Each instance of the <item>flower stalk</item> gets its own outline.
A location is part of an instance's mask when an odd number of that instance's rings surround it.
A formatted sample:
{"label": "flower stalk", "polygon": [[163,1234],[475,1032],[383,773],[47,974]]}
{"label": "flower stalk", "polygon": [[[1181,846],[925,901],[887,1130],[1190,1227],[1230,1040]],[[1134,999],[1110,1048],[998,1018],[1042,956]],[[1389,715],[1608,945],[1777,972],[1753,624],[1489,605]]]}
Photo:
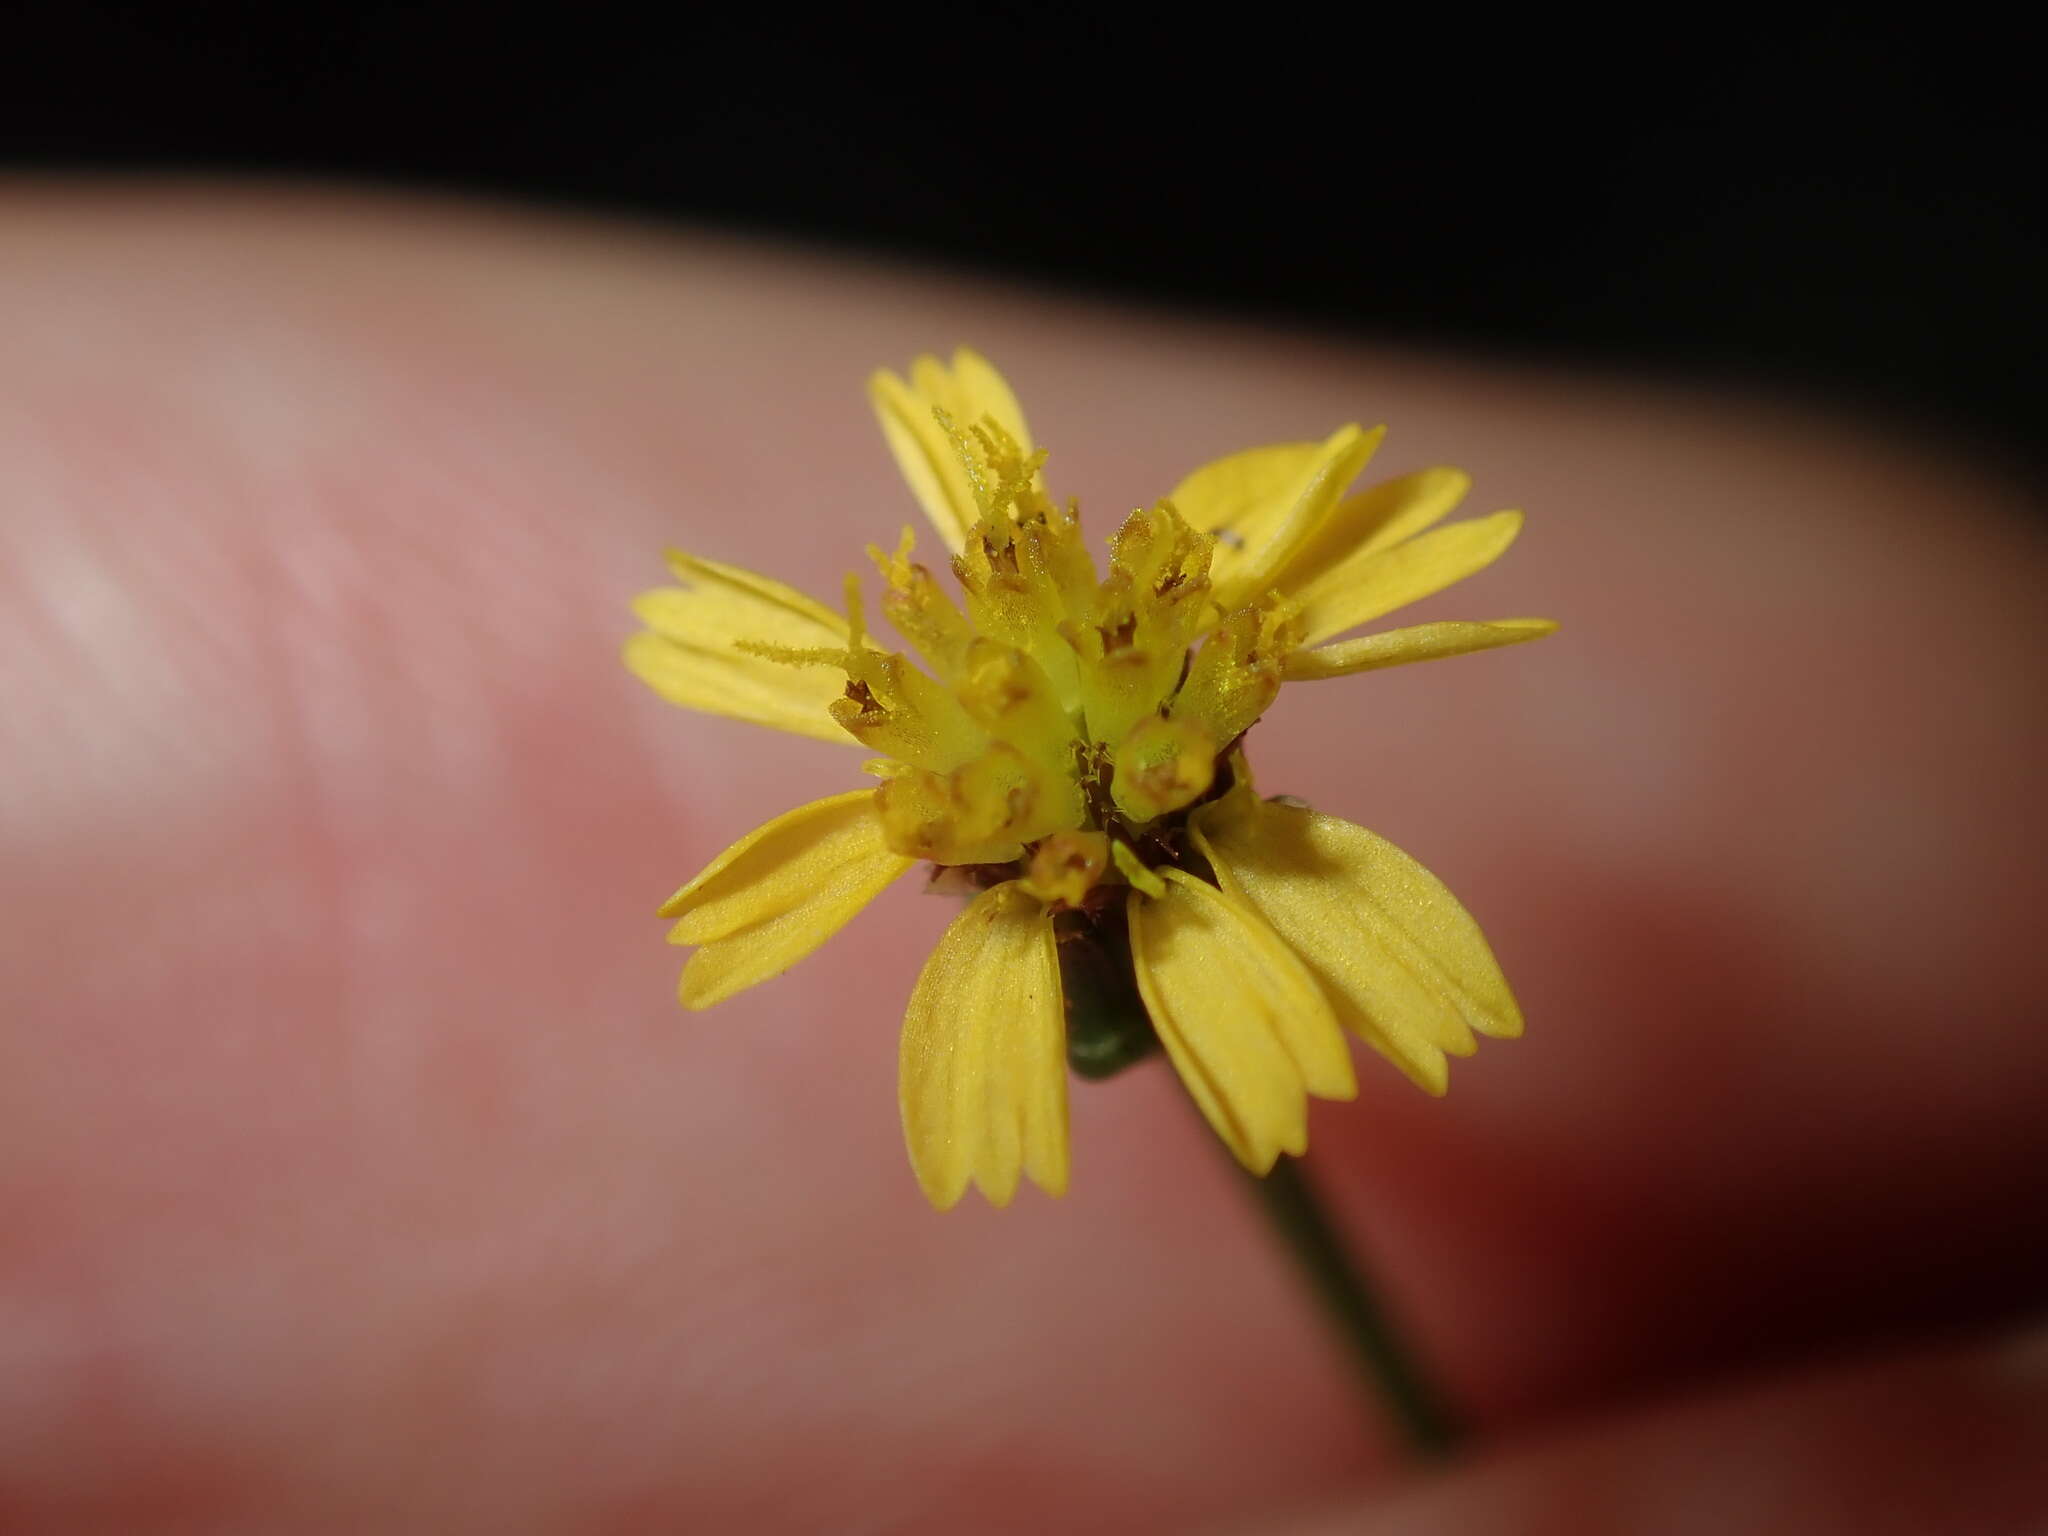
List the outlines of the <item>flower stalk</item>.
{"label": "flower stalk", "polygon": [[[1409,1454],[1419,1462],[1440,1459],[1455,1451],[1460,1437],[1457,1422],[1403,1337],[1363,1265],[1345,1241],[1300,1159],[1283,1155],[1263,1178],[1238,1167],[1240,1176],[1322,1311],[1359,1385],[1392,1422]],[[1133,980],[1128,943],[1119,945],[1120,923],[1076,930],[1058,949],[1068,1017],[1068,1061],[1078,1076],[1105,1081],[1156,1052],[1159,1044]]]}
{"label": "flower stalk", "polygon": [[1342,1344],[1360,1382],[1392,1419],[1412,1457],[1434,1461],[1454,1452],[1461,1437],[1457,1423],[1391,1319],[1384,1302],[1362,1266],[1346,1246],[1305,1169],[1297,1159],[1283,1156],[1264,1178],[1238,1173],[1293,1258]]}
{"label": "flower stalk", "polygon": [[1074,926],[1057,948],[1067,1019],[1066,1044],[1068,1064],[1077,1076],[1093,1081],[1107,1080],[1159,1050],[1159,1042],[1136,987],[1127,930],[1119,911],[1111,922],[1102,923],[1083,913],[1066,914]]}

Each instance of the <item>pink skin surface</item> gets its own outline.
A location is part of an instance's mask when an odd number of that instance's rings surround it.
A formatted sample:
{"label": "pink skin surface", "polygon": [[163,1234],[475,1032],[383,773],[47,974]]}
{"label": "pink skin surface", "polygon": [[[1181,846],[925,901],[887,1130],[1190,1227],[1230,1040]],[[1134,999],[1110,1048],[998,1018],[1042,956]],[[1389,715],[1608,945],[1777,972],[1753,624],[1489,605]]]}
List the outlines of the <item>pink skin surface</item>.
{"label": "pink skin surface", "polygon": [[[1820,1515],[1900,1478],[1962,1520],[2039,1517],[2048,1372],[2005,1371],[1943,1341],[2016,1324],[2048,1279],[2048,1032],[2041,1029],[2042,545],[2013,492],[1932,448],[1776,407],[1136,314],[768,248],[512,214],[261,192],[16,189],[0,203],[0,1528],[9,1531],[1128,1532],[1236,1528],[1598,1531],[1736,1496],[1747,1474]],[[868,541],[889,544],[916,509],[900,487],[860,392],[875,365],[971,341],[1004,366],[1098,535],[1196,462],[1348,421],[1388,422],[1375,474],[1455,462],[1474,474],[1467,511],[1528,510],[1523,542],[1498,566],[1414,613],[1561,619],[1558,637],[1523,648],[1290,690],[1250,743],[1263,790],[1302,797],[1383,832],[1442,875],[1486,925],[1531,1019],[1527,1038],[1454,1065],[1451,1093],[1433,1102],[1363,1055],[1357,1103],[1318,1108],[1311,1165],[1484,1436],[1473,1470],[1415,1487],[1325,1355],[1317,1322],[1162,1065],[1074,1091],[1074,1185],[1063,1201],[926,1208],[905,1165],[894,1104],[902,1000],[949,910],[913,879],[785,979],[687,1015],[672,998],[680,958],[652,912],[703,860],[763,818],[858,783],[860,753],[683,713],[649,695],[617,662],[628,598],[661,580],[665,544],[773,572],[829,599]],[[1934,1349],[1802,1384],[1817,1362],[1932,1340]],[[1943,1469],[1965,1468],[1975,1504],[1941,1505]]]}

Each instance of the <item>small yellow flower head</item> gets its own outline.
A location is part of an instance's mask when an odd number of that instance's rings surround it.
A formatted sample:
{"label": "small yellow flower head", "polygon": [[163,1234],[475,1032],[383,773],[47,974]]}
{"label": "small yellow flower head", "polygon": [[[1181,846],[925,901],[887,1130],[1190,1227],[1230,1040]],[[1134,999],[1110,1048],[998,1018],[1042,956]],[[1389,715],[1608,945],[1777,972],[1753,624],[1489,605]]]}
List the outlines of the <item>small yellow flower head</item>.
{"label": "small yellow flower head", "polygon": [[878,785],[801,806],[741,839],[665,904],[672,941],[697,947],[681,977],[683,1004],[703,1008],[788,969],[916,863],[934,866],[934,886],[970,894],[913,988],[901,1049],[901,1103],[912,1165],[933,1204],[950,1207],[972,1182],[1000,1206],[1025,1176],[1057,1195],[1067,1183],[1066,1065],[1099,1077],[1162,1045],[1213,1129],[1254,1172],[1306,1147],[1306,1100],[1356,1092],[1345,1030],[1367,1041],[1431,1093],[1444,1091],[1447,1054],[1469,1054],[1477,1034],[1518,1035],[1522,1019],[1476,924],[1432,875],[1365,829],[1254,793],[1241,742],[1284,685],[1517,643],[1551,632],[1549,621],[1438,622],[1346,640],[1347,632],[1471,575],[1504,552],[1521,525],[1516,512],[1436,528],[1466,489],[1457,471],[1428,470],[1347,496],[1382,434],[1345,426],[1325,440],[1256,448],[1208,465],[1118,527],[1098,568],[1072,506],[1053,503],[1020,406],[995,368],[967,349],[870,382],[888,446],[943,545],[950,589],[905,530],[891,553],[870,545],[882,616],[907,648],[895,651],[869,633],[859,577],[848,576],[844,615],[766,577],[679,553],[669,558],[679,584],[642,595],[626,664],[672,702],[868,748]]}

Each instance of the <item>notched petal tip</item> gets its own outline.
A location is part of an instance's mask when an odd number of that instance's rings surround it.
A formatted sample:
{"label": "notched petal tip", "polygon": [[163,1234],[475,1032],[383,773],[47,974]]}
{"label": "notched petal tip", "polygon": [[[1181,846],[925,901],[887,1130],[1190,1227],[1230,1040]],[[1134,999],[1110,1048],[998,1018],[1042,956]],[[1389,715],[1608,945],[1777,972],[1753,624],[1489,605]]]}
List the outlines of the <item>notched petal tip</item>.
{"label": "notched petal tip", "polygon": [[1432,1098],[1442,1098],[1447,1095],[1449,1081],[1448,1064],[1439,1054],[1433,1070],[1419,1069],[1407,1059],[1382,1052],[1416,1086]]}
{"label": "notched petal tip", "polygon": [[1026,1173],[1036,1187],[1049,1198],[1058,1199],[1064,1198],[1068,1192],[1070,1181],[1070,1171],[1064,1147],[1057,1167],[1026,1168]]}
{"label": "notched petal tip", "polygon": [[991,1179],[977,1176],[973,1185],[990,1206],[996,1209],[1005,1209],[1013,1202],[1019,1187],[1019,1179],[1014,1174],[1006,1179]]}
{"label": "notched petal tip", "polygon": [[[1475,1032],[1490,1039],[1512,1040],[1521,1038],[1525,1034],[1526,1021],[1518,999],[1513,995],[1504,976],[1498,978],[1498,992],[1494,1009],[1471,1023]],[[1468,1051],[1460,1054],[1473,1054]]]}
{"label": "notched petal tip", "polygon": [[678,995],[686,1008],[702,1009],[785,971],[826,941],[914,863],[886,848],[873,807],[874,790],[862,789],[801,806],[761,826],[725,850],[659,909],[661,916],[675,919],[669,942],[700,946],[684,967]]}
{"label": "notched petal tip", "polygon": [[1205,813],[1194,828],[1194,838],[1226,888],[1254,907],[1308,964],[1345,1025],[1432,1094],[1442,1094],[1448,1075],[1447,1055],[1466,1056],[1476,1049],[1475,1033],[1510,1039],[1521,1032],[1521,1012],[1477,923],[1436,876],[1386,840],[1338,817],[1256,801]]}
{"label": "notched petal tip", "polygon": [[827,672],[783,665],[773,657],[842,651],[848,642],[844,621],[801,592],[759,574],[670,551],[670,561],[680,585],[646,590],[631,601],[632,610],[646,628],[625,640],[621,656],[628,670],[666,701],[694,710],[726,716],[812,738],[844,742],[846,737],[825,713],[839,685]]}
{"label": "notched petal tip", "polygon": [[[679,1004],[688,1011],[697,1012],[708,1010],[731,994],[720,991],[705,976],[698,962],[705,951],[701,950],[686,961],[678,980],[677,997]],[[671,942],[678,942],[671,936]]]}
{"label": "notched petal tip", "polygon": [[913,1172],[924,1198],[935,1211],[944,1212],[953,1209],[964,1196],[969,1181],[963,1176],[956,1180],[928,1177],[926,1172],[913,1155]]}

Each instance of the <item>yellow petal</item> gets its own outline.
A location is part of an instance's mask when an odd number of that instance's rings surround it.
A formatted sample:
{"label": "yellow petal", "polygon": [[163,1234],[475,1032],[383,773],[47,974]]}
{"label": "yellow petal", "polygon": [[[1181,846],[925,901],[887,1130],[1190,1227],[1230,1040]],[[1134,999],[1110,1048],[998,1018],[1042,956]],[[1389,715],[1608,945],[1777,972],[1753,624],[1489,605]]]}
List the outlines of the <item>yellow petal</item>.
{"label": "yellow petal", "polygon": [[1190,526],[1217,538],[1210,569],[1219,580],[1246,564],[1255,549],[1262,548],[1301,495],[1322,457],[1324,445],[1315,441],[1269,445],[1238,452],[1197,469],[1181,481],[1166,499]]}
{"label": "yellow petal", "polygon": [[660,916],[676,918],[669,941],[702,946],[683,969],[680,996],[685,1006],[702,1009],[782,972],[819,946],[915,862],[890,851],[883,843],[873,789],[861,789],[801,806],[759,827],[724,851],[661,907]]}
{"label": "yellow petal", "polygon": [[934,416],[934,408],[944,411],[960,429],[970,429],[985,418],[994,418],[1028,458],[1032,443],[1020,406],[1004,378],[985,358],[965,347],[956,349],[950,370],[935,357],[923,355],[913,363],[909,383],[888,370],[877,371],[869,381],[870,397],[892,453],[907,484],[949,551],[957,554],[981,513],[957,446]]}
{"label": "yellow petal", "polygon": [[1382,426],[1369,431],[1349,424],[1321,443],[1293,502],[1259,537],[1248,537],[1244,560],[1228,572],[1213,574],[1214,602],[1225,614],[1261,597],[1276,585],[1283,568],[1329,519],[1344,492],[1369,461],[1386,432]]}
{"label": "yellow petal", "polygon": [[1149,1016],[1180,1076],[1211,1125],[1248,1170],[1264,1174],[1282,1151],[1299,1155],[1306,1148],[1306,1096],[1347,1099],[1357,1092],[1352,1063],[1329,1005],[1305,965],[1252,910],[1181,870],[1161,868],[1168,885],[1158,900],[1133,895],[1127,908],[1136,975]]}
{"label": "yellow petal", "polygon": [[1299,592],[1320,575],[1348,559],[1389,549],[1432,527],[1457,506],[1470,487],[1469,477],[1457,469],[1435,466],[1378,484],[1343,500],[1315,532],[1290,557],[1274,582],[1283,592]]}
{"label": "yellow petal", "polygon": [[1285,659],[1284,676],[1287,681],[1319,680],[1410,663],[1438,659],[1530,641],[1555,633],[1557,622],[1545,619],[1518,618],[1489,621],[1447,621],[1411,626],[1316,648],[1297,650]]}
{"label": "yellow petal", "polygon": [[1507,511],[1437,529],[1388,549],[1367,549],[1356,553],[1288,595],[1298,600],[1307,643],[1313,645],[1440,591],[1480,571],[1504,553],[1519,533],[1523,520],[1519,512]]}
{"label": "yellow petal", "polygon": [[900,1096],[906,1142],[917,1178],[932,1205],[943,1210],[955,1204],[971,1181],[997,1207],[1008,1204],[1023,1173],[1051,1195],[1063,1194],[1068,1180],[1068,1130],[1063,1006],[1051,913],[1012,881],[986,890],[949,926],[921,973],[906,1012],[900,1058]]}
{"label": "yellow petal", "polygon": [[921,355],[912,365],[912,384],[923,396],[953,416],[961,426],[970,427],[991,417],[1027,456],[1034,450],[1031,435],[1018,399],[1005,378],[987,358],[971,347],[959,346],[954,349],[950,370],[933,355]]}
{"label": "yellow petal", "polygon": [[1467,1054],[1474,1048],[1472,1031],[1503,1038],[1522,1033],[1520,1011],[1477,924],[1436,877],[1392,844],[1347,821],[1237,792],[1202,809],[1195,817],[1195,839],[1227,891],[1254,908],[1306,963],[1335,1007],[1338,1018],[1432,1093],[1442,1093],[1448,1072],[1442,1053]]}
{"label": "yellow petal", "polygon": [[668,562],[683,586],[648,591],[633,602],[634,613],[649,627],[628,640],[623,655],[629,669],[669,702],[825,740],[848,742],[848,736],[829,715],[828,706],[844,692],[845,674],[828,666],[793,666],[738,649],[737,642],[746,641],[797,651],[846,648],[850,638],[843,618],[797,591],[756,573],[671,551]]}

